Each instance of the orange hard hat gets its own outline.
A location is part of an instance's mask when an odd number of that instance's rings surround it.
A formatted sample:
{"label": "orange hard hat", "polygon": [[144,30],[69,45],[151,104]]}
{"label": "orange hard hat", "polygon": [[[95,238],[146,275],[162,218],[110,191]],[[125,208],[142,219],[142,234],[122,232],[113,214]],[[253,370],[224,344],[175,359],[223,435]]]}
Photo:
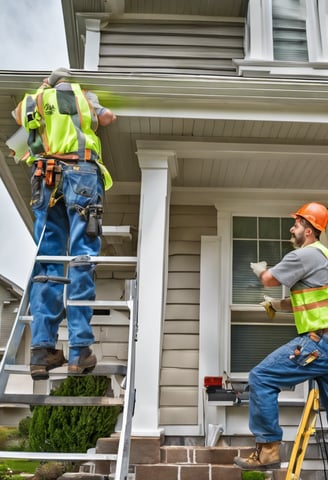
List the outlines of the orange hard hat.
{"label": "orange hard hat", "polygon": [[324,231],[327,225],[328,221],[328,211],[326,206],[321,203],[315,202],[310,203],[306,204],[299,208],[299,209],[296,213],[292,213],[291,216],[295,218],[299,216],[305,219],[315,228],[320,231]]}

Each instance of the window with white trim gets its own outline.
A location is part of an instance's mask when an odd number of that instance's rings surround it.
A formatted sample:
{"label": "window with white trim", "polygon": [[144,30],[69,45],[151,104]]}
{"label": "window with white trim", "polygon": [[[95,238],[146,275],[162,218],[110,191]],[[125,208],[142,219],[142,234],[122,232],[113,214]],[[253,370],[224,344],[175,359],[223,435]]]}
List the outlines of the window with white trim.
{"label": "window with white trim", "polygon": [[309,61],[306,25],[306,8],[304,0],[272,0],[273,56],[274,60],[289,61],[298,61],[305,62]]}
{"label": "window with white trim", "polygon": [[[326,62],[328,57],[328,25],[327,18],[328,0],[268,0],[264,1],[258,0],[249,0],[249,5],[246,26],[245,60],[248,60],[247,69],[252,68],[250,61],[268,63],[274,62],[282,68],[286,68],[283,62],[289,62],[289,67],[293,67],[292,61],[296,65],[300,63],[315,62]],[[243,62],[237,62],[243,71]]]}
{"label": "window with white trim", "polygon": [[294,222],[293,218],[263,217],[248,217],[234,216],[233,221],[233,265],[232,288],[231,323],[231,373],[238,372],[247,372],[273,350],[295,336],[296,331],[292,314],[277,314],[274,321],[270,320],[263,307],[259,305],[265,295],[277,298],[287,297],[289,293],[283,286],[277,287],[265,288],[250,268],[250,263],[265,260],[269,267],[278,263],[284,255],[293,248],[290,239],[290,229]]}

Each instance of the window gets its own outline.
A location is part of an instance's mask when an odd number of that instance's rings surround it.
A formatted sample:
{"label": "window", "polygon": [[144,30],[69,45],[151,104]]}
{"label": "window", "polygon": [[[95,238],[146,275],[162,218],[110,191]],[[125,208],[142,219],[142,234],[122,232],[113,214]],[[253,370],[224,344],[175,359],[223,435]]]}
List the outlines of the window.
{"label": "window", "polygon": [[233,217],[233,266],[232,289],[231,322],[231,362],[230,369],[231,373],[238,372],[247,372],[273,350],[295,336],[296,331],[292,314],[278,314],[274,322],[268,318],[264,309],[258,305],[263,299],[264,295],[280,298],[289,295],[283,287],[264,288],[262,284],[254,274],[250,267],[250,262],[267,261],[269,267],[279,262],[281,258],[293,248],[290,242],[290,229],[295,220],[291,218],[263,217]]}
{"label": "window", "polygon": [[262,301],[264,294],[280,298],[283,294],[282,287],[264,288],[252,271],[250,267],[250,263],[264,260],[268,262],[268,266],[272,266],[279,262],[284,255],[293,248],[290,242],[290,229],[294,222],[292,218],[247,217],[246,217],[234,217],[233,222],[233,294],[232,303],[236,304],[257,304]]}
{"label": "window", "polygon": [[284,61],[299,61],[308,62],[308,51],[306,25],[306,9],[303,0],[272,0],[273,46],[274,59]]}

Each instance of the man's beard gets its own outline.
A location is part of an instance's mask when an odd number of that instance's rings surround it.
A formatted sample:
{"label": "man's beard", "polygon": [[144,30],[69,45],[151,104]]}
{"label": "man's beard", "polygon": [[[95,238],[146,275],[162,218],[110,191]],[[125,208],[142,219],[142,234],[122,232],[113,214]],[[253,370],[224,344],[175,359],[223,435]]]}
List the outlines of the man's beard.
{"label": "man's beard", "polygon": [[291,235],[290,241],[295,249],[298,248],[302,247],[305,241],[305,237],[304,236],[297,238],[296,239],[295,235]]}

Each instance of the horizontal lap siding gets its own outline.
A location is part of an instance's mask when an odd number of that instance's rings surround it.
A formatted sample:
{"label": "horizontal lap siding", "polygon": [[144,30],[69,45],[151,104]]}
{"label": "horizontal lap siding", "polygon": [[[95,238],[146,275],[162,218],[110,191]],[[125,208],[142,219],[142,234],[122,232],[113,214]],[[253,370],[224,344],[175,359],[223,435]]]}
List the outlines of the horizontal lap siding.
{"label": "horizontal lap siding", "polygon": [[225,21],[192,22],[179,24],[166,22],[141,23],[112,23],[102,31],[101,37],[99,66],[100,70],[111,72],[137,72],[191,74],[224,74],[233,75],[237,73],[232,60],[244,58],[243,44],[244,38],[244,25],[242,19],[230,20],[225,19]]}
{"label": "horizontal lap siding", "polygon": [[170,218],[168,282],[164,329],[160,383],[160,425],[196,425],[198,421],[198,375],[199,353],[199,294],[200,272],[200,255],[201,235],[216,235],[216,209],[212,207],[172,206]]}

